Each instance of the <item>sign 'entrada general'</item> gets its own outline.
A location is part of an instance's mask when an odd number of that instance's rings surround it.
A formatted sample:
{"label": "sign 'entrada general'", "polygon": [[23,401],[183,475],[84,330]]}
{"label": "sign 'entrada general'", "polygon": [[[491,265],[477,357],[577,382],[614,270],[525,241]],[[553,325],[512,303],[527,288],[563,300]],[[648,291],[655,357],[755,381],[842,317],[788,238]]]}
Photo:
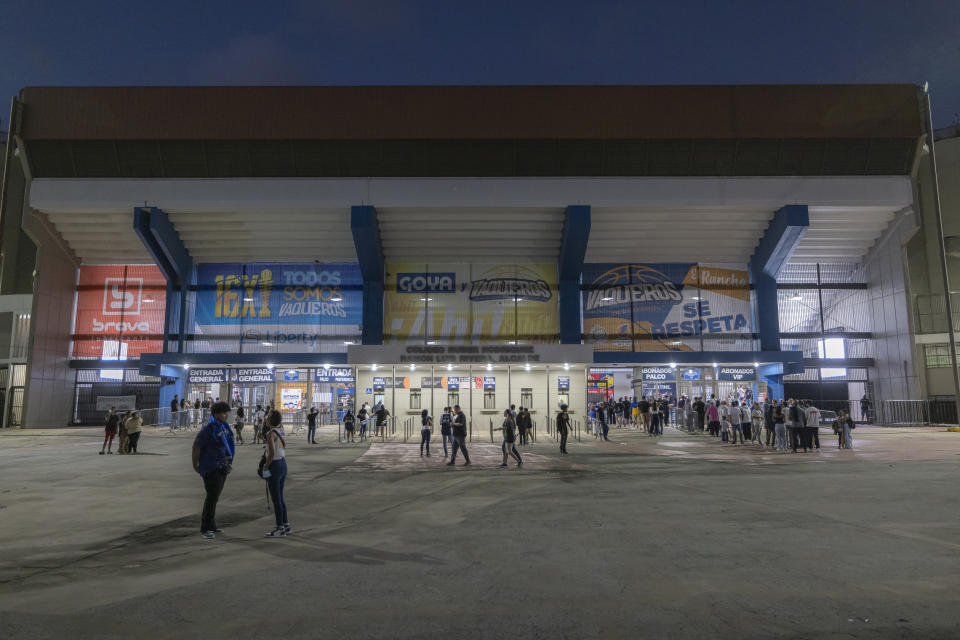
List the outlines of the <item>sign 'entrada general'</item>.
{"label": "sign 'entrada general'", "polygon": [[592,347],[588,345],[384,345],[380,346],[366,345],[357,345],[348,347],[348,363],[355,364],[392,363],[401,364],[456,364],[465,365],[547,363],[583,363],[592,362]]}

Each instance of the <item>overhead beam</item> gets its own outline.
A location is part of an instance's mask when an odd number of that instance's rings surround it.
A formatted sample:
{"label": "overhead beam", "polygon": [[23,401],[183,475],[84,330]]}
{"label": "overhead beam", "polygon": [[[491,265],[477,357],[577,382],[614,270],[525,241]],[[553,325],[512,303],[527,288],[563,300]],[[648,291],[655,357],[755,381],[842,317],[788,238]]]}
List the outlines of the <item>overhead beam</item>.
{"label": "overhead beam", "polygon": [[780,344],[776,278],[790,259],[810,225],[808,207],[804,205],[787,205],[777,211],[759,242],[749,262],[748,272],[755,291],[754,317],[762,351],[780,351]]}
{"label": "overhead beam", "polygon": [[591,217],[591,210],[589,205],[575,205],[567,207],[563,227],[558,263],[559,289],[559,319],[560,341],[564,344],[577,344],[581,342],[582,336],[580,305],[581,301],[580,290],[580,282],[590,233]]}
{"label": "overhead beam", "polygon": [[383,246],[377,220],[376,209],[372,206],[351,206],[351,228],[363,282],[362,344],[383,344],[384,304],[384,286],[385,270]]}

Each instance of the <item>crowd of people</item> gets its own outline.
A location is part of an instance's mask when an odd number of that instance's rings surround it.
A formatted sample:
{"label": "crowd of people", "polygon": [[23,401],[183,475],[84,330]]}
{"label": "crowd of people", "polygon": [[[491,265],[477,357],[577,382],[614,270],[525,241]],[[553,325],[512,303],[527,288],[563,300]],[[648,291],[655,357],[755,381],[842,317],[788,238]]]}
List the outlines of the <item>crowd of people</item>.
{"label": "crowd of people", "polygon": [[139,441],[142,432],[143,422],[138,410],[129,410],[121,415],[117,412],[116,407],[111,407],[106,418],[104,441],[99,455],[114,454],[112,449],[114,440],[118,439],[117,454],[137,454]]}

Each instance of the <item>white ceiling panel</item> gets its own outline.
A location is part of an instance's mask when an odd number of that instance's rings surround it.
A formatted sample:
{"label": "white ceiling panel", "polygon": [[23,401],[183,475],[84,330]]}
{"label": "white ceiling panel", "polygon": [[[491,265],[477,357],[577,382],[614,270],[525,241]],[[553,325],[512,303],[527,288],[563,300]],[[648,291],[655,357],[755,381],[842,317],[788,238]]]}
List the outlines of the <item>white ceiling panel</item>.
{"label": "white ceiling panel", "polygon": [[133,226],[133,213],[131,208],[130,213],[104,213],[100,212],[60,213],[47,214],[48,219],[83,264],[152,264],[153,260],[134,231]]}
{"label": "white ceiling panel", "polygon": [[377,208],[380,233],[386,259],[431,262],[516,262],[555,261],[559,254],[564,218],[564,208]]}

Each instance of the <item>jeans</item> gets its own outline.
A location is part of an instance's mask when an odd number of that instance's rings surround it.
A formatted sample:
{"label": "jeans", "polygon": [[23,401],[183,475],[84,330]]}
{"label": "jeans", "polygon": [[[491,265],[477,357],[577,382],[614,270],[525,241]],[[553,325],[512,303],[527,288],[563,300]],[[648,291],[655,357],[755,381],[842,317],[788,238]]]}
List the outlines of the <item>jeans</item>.
{"label": "jeans", "polygon": [[458,435],[453,435],[453,445],[452,443],[450,462],[452,463],[455,461],[458,449],[462,451],[465,461],[469,463],[469,455],[465,444],[466,436]]}
{"label": "jeans", "polygon": [[503,441],[502,445],[503,461],[505,465],[508,454],[512,456],[516,459],[518,463],[522,463],[522,459],[519,453],[516,448],[514,441],[506,442],[508,441]]}
{"label": "jeans", "polygon": [[448,440],[452,447],[453,441],[451,434],[446,434],[442,433],[442,442],[445,458],[448,454],[448,450],[447,446]]}
{"label": "jeans", "polygon": [[560,449],[561,453],[567,453],[566,449],[566,445],[568,434],[567,430],[563,430],[559,432],[560,438]]}
{"label": "jeans", "polygon": [[779,451],[784,451],[788,449],[787,440],[787,430],[785,424],[781,423],[777,423],[775,426],[775,448]]}
{"label": "jeans", "polygon": [[288,524],[287,511],[283,493],[285,481],[287,474],[287,466],[285,458],[272,461],[269,466],[270,476],[267,481],[269,491],[274,507],[276,523],[278,528],[283,525]]}
{"label": "jeans", "polygon": [[137,451],[137,446],[141,433],[142,432],[136,432],[128,435],[129,440],[129,451],[136,453]]}
{"label": "jeans", "polygon": [[816,449],[820,449],[819,432],[819,427],[808,427],[809,432],[808,439],[812,449],[815,445]]}
{"label": "jeans", "polygon": [[853,449],[852,432],[848,425],[844,425],[843,430],[844,448]]}
{"label": "jeans", "polygon": [[315,443],[316,425],[317,424],[313,424],[308,426],[308,443]]}
{"label": "jeans", "polygon": [[429,456],[430,451],[429,448],[431,433],[431,431],[427,429],[422,429],[421,431],[420,454],[422,455],[424,451],[424,445],[426,445],[426,451]]}
{"label": "jeans", "polygon": [[602,435],[604,440],[608,440],[608,436],[609,428],[608,424],[604,423],[601,424],[602,431]]}
{"label": "jeans", "polygon": [[742,445],[745,442],[743,429],[741,423],[737,423],[732,425],[732,441],[734,444],[737,443],[738,436],[739,434],[739,441]]}
{"label": "jeans", "polygon": [[216,469],[204,475],[203,480],[206,494],[203,506],[201,522],[201,532],[217,530],[216,521],[216,507],[224,486],[227,475],[226,470],[222,469]]}

